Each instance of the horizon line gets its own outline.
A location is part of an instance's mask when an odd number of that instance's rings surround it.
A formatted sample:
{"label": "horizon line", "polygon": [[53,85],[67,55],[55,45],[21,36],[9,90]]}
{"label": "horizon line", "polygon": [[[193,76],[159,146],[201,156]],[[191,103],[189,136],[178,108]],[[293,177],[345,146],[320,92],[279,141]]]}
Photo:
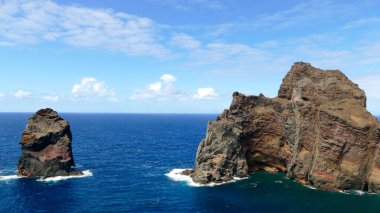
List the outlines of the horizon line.
{"label": "horizon line", "polygon": [[[57,112],[60,114],[184,114],[203,115],[218,115],[222,113],[217,113],[215,112],[211,113],[206,113],[198,112],[200,113],[194,112],[76,112],[65,111],[61,112]],[[33,114],[37,112],[17,112],[11,111],[5,112],[7,111],[1,111],[0,114],[5,114],[9,113],[9,114],[13,113],[24,114],[29,113]]]}
{"label": "horizon line", "polygon": [[[219,115],[223,113],[207,113],[183,112],[57,112],[60,114],[126,114],[145,115]],[[34,114],[37,112],[0,112],[0,114]],[[380,119],[380,115],[372,115],[375,116],[377,118],[379,117]]]}

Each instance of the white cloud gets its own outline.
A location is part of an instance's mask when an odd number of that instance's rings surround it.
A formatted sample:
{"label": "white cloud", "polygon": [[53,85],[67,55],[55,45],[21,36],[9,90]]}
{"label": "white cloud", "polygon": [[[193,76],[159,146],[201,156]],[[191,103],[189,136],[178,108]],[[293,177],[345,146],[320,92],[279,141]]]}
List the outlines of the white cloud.
{"label": "white cloud", "polygon": [[198,99],[205,100],[214,99],[218,97],[218,95],[215,91],[214,88],[210,88],[210,87],[208,88],[198,88],[197,93],[193,95],[193,98]]}
{"label": "white cloud", "polygon": [[193,52],[191,57],[194,59],[200,59],[205,63],[213,63],[220,62],[228,60],[234,61],[249,60],[257,60],[262,58],[268,56],[268,53],[256,48],[252,47],[248,45],[236,43],[232,44],[224,43],[210,43],[204,48]]}
{"label": "white cloud", "polygon": [[263,67],[278,65],[274,61],[276,60],[270,52],[248,45],[239,43],[231,43],[215,42],[204,45],[202,48],[189,52],[186,64],[183,66],[187,69],[202,69],[207,68],[207,74],[229,76],[237,76],[246,73],[250,73],[253,71],[263,72]]}
{"label": "white cloud", "polygon": [[171,98],[183,98],[183,94],[177,90],[175,89],[174,84],[176,80],[176,77],[170,74],[163,74],[157,82],[152,83],[147,86],[147,89],[143,90],[135,90],[133,95],[130,98],[134,100],[148,100],[152,99],[163,100]]}
{"label": "white cloud", "polygon": [[185,49],[196,49],[200,47],[201,46],[201,42],[197,40],[193,37],[183,33],[178,33],[180,34],[177,34],[172,37],[170,42],[173,46]]}
{"label": "white cloud", "polygon": [[160,80],[167,84],[170,84],[175,82],[176,81],[176,77],[170,74],[163,74],[160,78]]}
{"label": "white cloud", "polygon": [[342,29],[349,29],[356,28],[368,25],[378,25],[380,22],[380,17],[371,17],[369,18],[361,19],[351,22],[347,23]]}
{"label": "white cloud", "polygon": [[60,100],[60,97],[56,95],[48,95],[46,97],[45,95],[42,99],[45,101],[54,102],[56,102]]}
{"label": "white cloud", "polygon": [[6,41],[0,41],[0,46],[4,46],[5,47],[9,46],[13,46],[13,43]]}
{"label": "white cloud", "polygon": [[110,10],[88,8],[77,5],[68,6],[59,4],[49,0],[4,0],[0,2],[0,46],[35,44],[37,43],[55,41],[78,47],[87,47],[114,50],[130,55],[147,55],[157,57],[167,57],[170,51],[158,43],[158,32],[160,27],[150,19]]}
{"label": "white cloud", "polygon": [[33,93],[23,90],[19,90],[15,92],[14,91],[13,96],[16,98],[21,99],[30,97],[32,94]]}
{"label": "white cloud", "polygon": [[238,43],[232,43],[216,42],[205,44],[200,48],[188,52],[188,57],[185,63],[185,68],[190,70],[201,69],[206,69],[205,75],[215,75],[239,77],[243,77],[254,74],[258,75],[258,78],[264,76],[259,74],[275,74],[284,73],[288,70],[290,65],[296,61],[304,61],[312,63],[315,66],[327,69],[334,69],[338,68],[346,72],[354,70],[366,70],[366,66],[373,66],[380,62],[380,34],[372,33],[360,40],[350,41],[350,45],[346,45],[348,41],[345,37],[345,31],[336,31],[317,34],[313,34],[300,37],[278,40],[271,40],[262,42],[255,45],[250,45]]}
{"label": "white cloud", "polygon": [[[201,27],[206,30],[208,35],[219,36],[223,34],[233,34],[245,32],[251,32],[255,34],[260,32],[265,35],[269,32],[273,32],[278,33],[279,30],[284,30],[289,29],[298,30],[301,32],[306,28],[314,28],[317,23],[320,27],[327,23],[332,24],[331,20],[334,19],[334,21],[347,19],[351,19],[355,14],[362,13],[357,5],[349,2],[325,0],[311,0],[309,1],[305,1],[295,4],[288,8],[271,13],[263,14],[249,18],[242,18],[235,21],[231,21],[211,26],[205,28],[203,24]],[[368,4],[364,3],[360,5],[364,8],[368,7]]]}
{"label": "white cloud", "polygon": [[96,78],[90,77],[84,77],[79,84],[75,84],[72,89],[72,93],[75,97],[85,99],[89,99],[99,97],[107,98],[108,101],[117,102],[118,102],[118,99],[114,90],[110,88],[102,81],[97,80]]}
{"label": "white cloud", "polygon": [[274,54],[273,58],[278,58],[282,57],[287,59],[283,62],[288,65],[295,61],[306,61],[311,63],[315,66],[327,69],[340,69],[345,72],[352,72],[356,70],[355,72],[365,71],[368,67],[366,66],[375,65],[380,62],[380,46],[379,33],[375,34],[371,33],[369,38],[363,37],[363,39],[353,41],[345,39],[345,31],[339,31],[332,33],[327,33],[305,36],[287,40],[277,41],[278,45],[274,48],[276,53]]}
{"label": "white cloud", "polygon": [[351,15],[355,13],[357,9],[357,6],[353,4],[329,1],[330,0],[315,1],[307,1],[297,4],[291,8],[267,15],[264,15],[258,18],[254,22],[248,23],[244,23],[252,26],[250,27],[265,29],[282,29],[292,27],[306,27],[304,26],[312,27],[315,23],[322,24],[325,22],[331,22],[331,18],[339,19],[341,17],[346,17]]}
{"label": "white cloud", "polygon": [[219,96],[213,88],[199,88],[196,94],[192,95],[188,95],[178,90],[174,86],[176,79],[176,77],[170,74],[163,74],[158,81],[153,83],[149,84],[145,90],[135,90],[133,94],[130,98],[133,100],[164,100],[171,99],[184,100],[193,99],[204,100],[208,99],[208,100],[217,98]]}
{"label": "white cloud", "polygon": [[160,92],[162,88],[162,83],[160,82],[157,82],[149,84],[149,88],[148,86],[149,91],[156,92]]}

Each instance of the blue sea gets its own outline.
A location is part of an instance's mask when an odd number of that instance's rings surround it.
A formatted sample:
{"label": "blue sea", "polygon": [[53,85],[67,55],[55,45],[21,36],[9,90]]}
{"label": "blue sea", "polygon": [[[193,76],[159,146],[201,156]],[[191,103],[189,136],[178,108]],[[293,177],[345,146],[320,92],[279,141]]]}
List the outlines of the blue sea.
{"label": "blue sea", "polygon": [[0,113],[0,176],[4,178],[0,182],[0,212],[219,212],[380,212],[380,195],[363,194],[359,192],[353,192],[349,194],[311,189],[289,180],[282,174],[273,174],[258,172],[246,179],[218,186],[196,187],[185,181],[176,181],[165,175],[173,170],[193,167],[196,150],[201,139],[205,137],[207,121],[215,119],[217,115],[146,114],[61,114],[61,116],[70,121],[73,135],[73,151],[78,170],[88,171],[90,175],[81,178],[46,181],[24,178],[11,178],[16,174],[17,164],[20,152],[19,138],[31,113]]}

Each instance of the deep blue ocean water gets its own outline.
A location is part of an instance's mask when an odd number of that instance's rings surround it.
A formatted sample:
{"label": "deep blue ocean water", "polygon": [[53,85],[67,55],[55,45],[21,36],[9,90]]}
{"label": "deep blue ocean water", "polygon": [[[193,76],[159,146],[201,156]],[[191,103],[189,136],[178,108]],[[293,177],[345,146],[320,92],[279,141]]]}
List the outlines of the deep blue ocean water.
{"label": "deep blue ocean water", "polygon": [[[380,212],[380,195],[356,195],[310,189],[285,178],[283,174],[270,174],[263,172],[257,172],[247,179],[219,186],[209,187],[189,187],[186,182],[176,182],[163,175],[176,168],[191,168],[194,164],[195,153],[200,140],[204,137],[208,120],[214,120],[216,115],[105,114],[104,114],[61,114],[64,118],[70,121],[74,137],[73,148],[75,160],[80,170],[90,170],[94,176],[55,182],[40,182],[33,179],[14,179],[0,182],[0,212]],[[0,176],[15,174],[17,162],[20,152],[19,140],[30,113],[0,113]]]}

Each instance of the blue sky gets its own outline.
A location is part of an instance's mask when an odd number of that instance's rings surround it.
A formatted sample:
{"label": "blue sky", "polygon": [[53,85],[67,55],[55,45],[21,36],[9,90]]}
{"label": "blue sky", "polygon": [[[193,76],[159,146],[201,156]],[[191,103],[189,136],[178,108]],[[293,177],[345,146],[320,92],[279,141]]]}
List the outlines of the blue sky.
{"label": "blue sky", "polygon": [[248,94],[262,93],[268,97],[276,96],[281,80],[295,61],[305,61],[323,69],[339,69],[366,91],[368,99],[368,109],[374,114],[380,115],[380,12],[380,1],[369,0],[355,1],[322,0],[298,1],[269,0],[265,1],[239,0],[86,0],[79,1],[68,0],[0,0],[0,112],[30,112],[45,107],[51,107],[61,112],[120,112],[143,113],[219,113],[230,104],[232,92],[238,91]]}

